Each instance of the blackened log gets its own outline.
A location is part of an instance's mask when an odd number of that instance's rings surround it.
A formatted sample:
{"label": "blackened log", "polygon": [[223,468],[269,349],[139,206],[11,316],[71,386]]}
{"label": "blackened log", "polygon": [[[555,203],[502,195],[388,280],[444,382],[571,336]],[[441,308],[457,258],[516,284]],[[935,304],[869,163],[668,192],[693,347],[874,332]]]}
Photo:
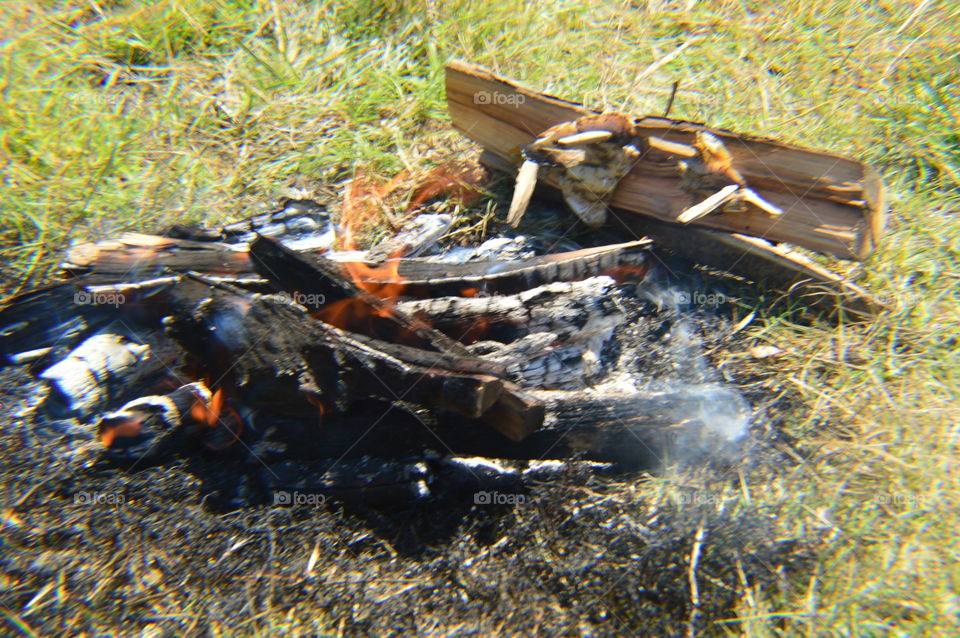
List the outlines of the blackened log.
{"label": "blackened log", "polygon": [[[391,411],[384,404],[360,400],[344,414],[327,418],[319,428],[307,424],[303,417],[279,419],[270,411],[257,418],[257,430],[268,431],[270,449],[277,448],[284,457],[309,458],[327,457],[348,458],[381,454],[385,448],[395,455],[415,455],[430,450],[448,454],[517,460],[542,460],[563,461],[580,458],[606,463],[615,463],[625,469],[653,469],[677,458],[693,458],[735,443],[750,420],[748,408],[732,392],[712,385],[656,394],[640,392],[633,396],[583,392],[519,392],[545,409],[545,425],[518,441],[483,427],[470,427],[461,416],[434,411],[429,417],[417,416],[395,408]],[[275,457],[256,451],[270,462]]]}
{"label": "blackened log", "polygon": [[[214,287],[208,299],[187,312],[174,315],[167,322],[171,335],[200,362],[204,362],[212,375],[244,392],[257,392],[257,385],[302,392],[327,409],[344,410],[352,401],[372,396],[391,401],[404,401],[428,407],[442,406],[469,417],[480,417],[497,404],[504,392],[504,382],[489,373],[498,369],[474,358],[461,359],[449,354],[416,349],[348,333],[311,318],[302,307],[282,297],[270,296],[244,296]],[[537,425],[535,417],[538,406],[522,403],[514,408],[526,411],[509,423],[509,435],[516,436],[518,423],[528,428]]]}
{"label": "blackened log", "polygon": [[382,317],[391,321],[398,327],[411,331],[427,345],[438,351],[469,359],[471,355],[464,346],[435,330],[423,321],[410,317],[387,302],[363,290],[345,277],[335,264],[321,257],[309,257],[290,250],[278,241],[264,237],[260,237],[250,245],[250,255],[258,272],[273,283],[279,291],[284,291],[296,297],[297,294],[316,298],[320,304],[327,305],[340,301],[351,300],[366,307],[362,314],[368,317]]}
{"label": "blackened log", "polygon": [[[104,447],[104,456],[113,462],[140,463],[150,462],[175,450],[178,436],[212,432],[214,427],[204,419],[211,412],[212,392],[201,382],[194,382],[180,387],[165,395],[153,395],[134,399],[115,411],[102,415],[96,427],[98,435]],[[228,420],[225,414],[221,420]]]}
{"label": "blackened log", "polygon": [[287,461],[269,464],[261,473],[267,504],[280,507],[305,508],[321,507],[330,500],[357,505],[382,506],[404,506],[430,497],[430,486],[435,477],[426,463],[419,461],[401,461],[383,458],[364,458],[337,461]]}
{"label": "blackened log", "polygon": [[566,459],[578,457],[604,462],[613,462],[630,469],[657,467],[676,457],[690,457],[731,444],[744,434],[750,418],[746,404],[732,391],[710,385],[672,392],[625,395],[583,392],[530,392],[531,397],[545,404],[546,416],[544,426],[518,442],[497,435],[477,436],[476,429],[444,426],[436,434],[453,453],[508,459]]}
{"label": "blackened log", "polygon": [[113,308],[77,302],[77,295],[81,290],[72,284],[59,284],[32,291],[12,298],[0,310],[0,366],[19,364],[18,353],[46,350],[45,359],[54,361],[58,360],[77,344],[113,319]]}
{"label": "blackened log", "polygon": [[387,239],[368,251],[365,256],[367,260],[376,263],[389,259],[416,256],[431,248],[444,236],[451,230],[455,222],[454,216],[449,214],[433,214],[423,213],[415,217],[404,225],[396,235]]}
{"label": "blackened log", "polygon": [[425,260],[412,259],[400,260],[395,267],[389,267],[390,261],[382,262],[379,272],[398,272],[397,278],[370,276],[364,277],[365,282],[385,284],[404,283],[404,296],[423,298],[447,296],[474,296],[478,294],[509,295],[554,282],[579,280],[608,273],[615,276],[627,275],[640,279],[647,271],[650,243],[647,239],[511,261],[483,261],[454,264]]}

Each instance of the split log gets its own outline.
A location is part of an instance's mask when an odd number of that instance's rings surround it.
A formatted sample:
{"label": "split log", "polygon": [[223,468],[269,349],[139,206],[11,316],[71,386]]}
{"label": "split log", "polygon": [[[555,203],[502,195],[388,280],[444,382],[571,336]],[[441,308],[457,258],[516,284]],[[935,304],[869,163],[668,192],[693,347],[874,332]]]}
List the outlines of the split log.
{"label": "split log", "polygon": [[[797,252],[752,236],[663,222],[641,215],[618,214],[611,217],[610,225],[632,236],[654,238],[657,244],[690,261],[736,275],[754,283],[771,286],[785,292],[802,294],[807,302],[830,312],[845,311],[857,316],[869,316],[886,309],[885,305],[867,291],[846,278],[823,267]],[[480,158],[481,163],[492,169],[511,174],[516,173],[515,165],[495,154],[485,151]],[[556,191],[551,188],[546,194],[555,199]]]}
{"label": "split log", "polygon": [[842,311],[854,316],[869,317],[888,308],[875,296],[846,277],[821,266],[802,254],[783,245],[775,245],[760,238],[705,229],[682,228],[648,219],[620,217],[612,224],[633,233],[655,236],[658,242],[674,253],[692,262],[734,274],[762,286],[768,285],[785,292],[801,296],[805,302],[835,315]]}
{"label": "split log", "polygon": [[68,250],[61,267],[71,276],[92,275],[87,281],[108,282],[145,280],[168,275],[172,272],[199,271],[209,274],[230,275],[253,272],[245,247],[239,248],[216,242],[207,242],[135,233],[123,233],[119,238],[73,246]]}
{"label": "split log", "polygon": [[[655,139],[667,142],[659,145],[640,144],[644,152],[610,197],[609,206],[673,223],[695,202],[681,186],[677,162],[683,155],[668,149],[693,147],[697,132],[707,132],[723,142],[732,157],[732,167],[762,199],[784,212],[779,216],[733,211],[701,217],[692,224],[784,242],[848,259],[864,259],[882,236],[886,211],[883,185],[873,168],[839,155],[807,149],[771,140],[709,128],[700,124],[657,117],[642,117],[633,121],[637,137],[643,140]],[[446,82],[447,100],[453,126],[514,167],[520,164],[520,150],[552,126],[593,113],[581,106],[529,89],[475,65],[454,61],[447,65]]]}

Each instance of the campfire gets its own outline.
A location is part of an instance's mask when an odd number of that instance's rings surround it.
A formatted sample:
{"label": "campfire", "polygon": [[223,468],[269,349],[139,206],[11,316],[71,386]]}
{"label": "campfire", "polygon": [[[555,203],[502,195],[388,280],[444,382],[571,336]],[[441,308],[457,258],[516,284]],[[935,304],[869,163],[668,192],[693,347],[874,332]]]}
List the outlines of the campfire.
{"label": "campfire", "polygon": [[[332,477],[367,456],[382,458],[381,468],[427,453],[453,458],[480,456],[527,461],[587,459],[597,462],[648,466],[672,447],[703,447],[709,439],[734,440],[748,425],[748,408],[735,390],[714,382],[653,389],[636,370],[647,342],[629,336],[651,313],[664,310],[663,274],[651,254],[648,240],[545,253],[543,243],[523,236],[497,238],[473,247],[446,247],[437,239],[454,224],[450,215],[424,212],[412,216],[401,231],[366,251],[358,251],[356,218],[335,224],[323,207],[309,200],[290,200],[275,211],[214,232],[178,229],[168,237],[133,235],[72,248],[63,266],[76,280],[24,295],[3,312],[3,345],[8,362],[32,366],[40,383],[28,411],[48,424],[85,423],[97,438],[86,446],[114,462],[153,463],[193,440],[215,454],[277,447],[266,458],[321,460]],[[373,263],[365,257],[386,252],[390,257]],[[316,487],[342,488],[329,478]],[[343,240],[343,250],[332,250],[333,237]]]}
{"label": "campfire", "polygon": [[[629,234],[610,244],[598,231],[580,245],[525,235],[505,226],[501,235],[467,245],[456,239],[454,215],[429,210],[431,200],[466,204],[479,197],[488,173],[476,165],[443,167],[420,177],[404,174],[385,184],[359,175],[347,186],[338,216],[312,198],[286,199],[275,210],[215,229],[176,227],[161,235],[128,234],[71,248],[64,261],[65,282],[21,295],[0,311],[0,349],[7,365],[27,365],[37,380],[21,414],[51,431],[68,432],[78,441],[71,451],[79,465],[160,463],[174,454],[238,455],[266,468],[247,500],[265,500],[285,489],[314,490],[322,494],[424,498],[446,472],[496,479],[526,471],[549,472],[550,463],[585,463],[606,469],[650,468],[668,459],[722,448],[742,438],[751,421],[751,406],[706,363],[689,308],[697,295],[720,306],[725,294],[712,288],[693,288],[663,263],[657,245],[677,235],[652,226],[657,241]],[[655,179],[680,181],[685,204],[671,210],[679,221],[734,227],[786,218],[786,232],[833,252],[865,254],[883,222],[858,225],[851,186],[835,189],[823,174],[813,198],[837,222],[830,238],[794,219],[797,202],[778,191],[779,185],[730,152],[715,132],[682,130],[690,145],[663,133],[647,135],[627,117],[588,115],[548,130],[526,147],[509,220],[517,226],[532,196],[537,174],[558,187],[572,210],[592,227],[604,222],[609,192],[649,155],[660,163]],[[687,241],[702,248],[708,265],[758,263],[790,285],[805,275],[866,308],[869,296],[840,278],[773,246],[690,227]],[[454,67],[447,79],[454,122],[483,140],[486,112],[468,129],[461,84],[486,82],[502,91],[506,85],[473,70]],[[504,149],[494,143],[485,163],[503,168]],[[718,246],[748,251],[727,263]],[[365,248],[373,227],[393,229]],[[530,94],[528,108],[549,100]],[[700,170],[696,190],[684,186]]]}

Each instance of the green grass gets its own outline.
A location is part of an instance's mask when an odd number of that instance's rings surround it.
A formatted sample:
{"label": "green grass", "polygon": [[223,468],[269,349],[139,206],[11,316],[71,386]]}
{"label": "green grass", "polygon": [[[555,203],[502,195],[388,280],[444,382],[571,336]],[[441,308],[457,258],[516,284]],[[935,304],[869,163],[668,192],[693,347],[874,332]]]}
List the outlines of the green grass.
{"label": "green grass", "polygon": [[[661,113],[674,80],[681,84],[671,115],[856,156],[879,167],[891,190],[893,210],[887,243],[862,267],[862,281],[897,308],[867,324],[800,326],[764,311],[742,334],[747,343],[771,342],[787,352],[775,360],[752,361],[746,353],[726,355],[733,364],[755,369],[761,386],[796,397],[800,407],[787,417],[788,431],[806,459],[780,484],[752,483],[748,472],[733,496],[770,505],[786,532],[815,532],[826,536],[817,572],[784,599],[745,587],[739,620],[728,629],[754,635],[956,635],[960,602],[958,469],[957,465],[960,309],[960,46],[960,8],[946,1],[861,3],[848,0],[774,2],[573,2],[474,4],[238,2],[5,2],[0,10],[0,174],[0,252],[6,280],[18,289],[49,279],[59,251],[71,241],[130,229],[150,231],[179,220],[215,224],[240,216],[287,185],[332,187],[360,170],[388,176],[464,153],[465,145],[447,125],[441,74],[447,58],[462,57],[594,108]],[[661,64],[665,56],[686,43],[685,50]]]}

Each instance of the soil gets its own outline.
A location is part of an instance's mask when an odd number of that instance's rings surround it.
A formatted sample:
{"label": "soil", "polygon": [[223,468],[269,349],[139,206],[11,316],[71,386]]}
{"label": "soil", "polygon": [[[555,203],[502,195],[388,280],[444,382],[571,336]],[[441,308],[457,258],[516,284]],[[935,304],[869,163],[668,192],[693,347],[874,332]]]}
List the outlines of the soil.
{"label": "soil", "polygon": [[[376,504],[348,497],[291,506],[278,506],[247,490],[250,477],[261,471],[242,450],[219,455],[199,447],[134,467],[89,462],[88,433],[34,425],[15,416],[34,383],[24,369],[0,370],[0,494],[3,509],[0,536],[0,623],[8,631],[28,634],[149,636],[268,635],[727,635],[746,586],[780,591],[808,575],[816,547],[812,539],[784,538],[770,513],[739,505],[735,514],[717,506],[716,489],[737,479],[737,470],[773,475],[790,462],[779,453],[777,424],[764,415],[778,411],[768,396],[746,396],[759,411],[747,440],[729,454],[693,457],[668,472],[691,489],[680,498],[654,498],[646,487],[666,470],[650,467],[608,473],[573,464],[548,477],[529,476],[501,505],[478,502],[477,489],[499,486],[451,480],[438,465],[429,498],[390,497]],[[670,316],[652,318],[637,328],[650,353],[637,365],[652,376],[685,371],[660,338],[670,330]],[[723,345],[733,323],[719,314],[699,313],[690,324],[708,352]],[[697,602],[690,588],[691,557],[696,554]],[[730,381],[745,388],[750,380],[734,374]]]}

